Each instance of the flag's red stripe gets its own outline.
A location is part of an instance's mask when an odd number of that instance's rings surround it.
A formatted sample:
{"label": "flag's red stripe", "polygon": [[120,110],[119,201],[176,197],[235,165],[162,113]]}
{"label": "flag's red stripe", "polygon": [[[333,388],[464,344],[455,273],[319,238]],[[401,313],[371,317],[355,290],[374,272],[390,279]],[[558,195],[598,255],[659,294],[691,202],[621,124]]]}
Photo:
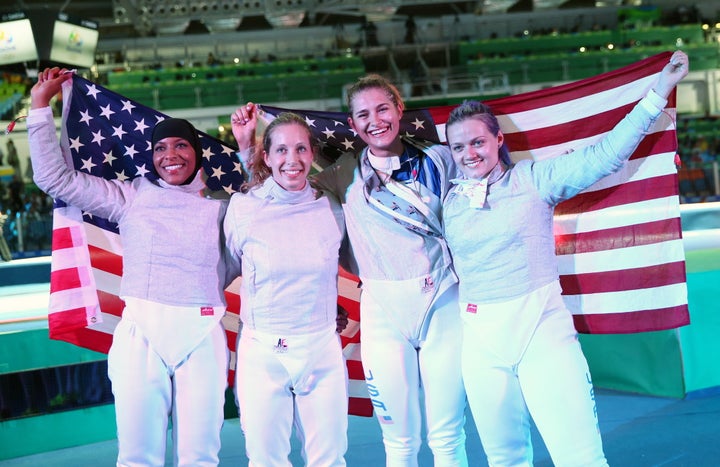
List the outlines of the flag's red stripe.
{"label": "flag's red stripe", "polygon": [[[505,134],[505,139],[511,151],[519,151],[530,150],[563,143],[568,140],[568,132],[575,138],[592,137],[611,130],[619,120],[626,116],[626,112],[621,115],[617,115],[618,119],[614,122],[608,120],[606,125],[583,125],[576,122],[543,128],[542,129],[513,134]],[[666,153],[673,153],[677,151],[677,142],[675,130],[659,131],[646,135],[640,142],[629,158],[631,160],[649,157],[654,155]],[[588,128],[588,131],[582,131],[582,128]]]}
{"label": "flag's red stripe", "polygon": [[564,143],[571,139],[579,139],[586,138],[610,131],[619,121],[631,111],[636,103],[632,103],[602,112],[597,113],[591,117],[593,121],[589,122],[589,117],[554,125],[548,125],[541,128],[518,131],[511,129],[503,128],[505,143],[511,151],[519,151],[530,150]]}
{"label": "flag's red stripe", "polygon": [[630,181],[623,184],[594,191],[581,193],[559,204],[554,211],[556,215],[578,214],[608,208],[678,195],[678,178],[676,173],[671,174],[635,181]]}
{"label": "flag's red stripe", "polygon": [[92,245],[88,245],[88,249],[90,257],[91,266],[102,271],[119,276],[122,276],[122,256],[110,251]]}
{"label": "flag's red stripe", "polygon": [[237,337],[238,333],[234,331],[226,329],[226,333],[227,343],[228,347],[231,352],[236,352]]}
{"label": "flag's red stripe", "polygon": [[356,276],[350,273],[341,267],[339,267],[338,274],[339,272],[339,276],[345,278],[350,279],[356,282],[359,282],[359,278]]}
{"label": "flag's red stripe", "polygon": [[573,315],[575,327],[581,333],[604,334],[619,334],[645,332],[671,329],[691,324],[687,304],[673,307],[638,311],[630,313],[591,314]]}
{"label": "flag's red stripe", "polygon": [[236,314],[240,314],[240,296],[236,293],[229,292],[226,290],[224,294],[226,299],[227,307],[228,311]]}
{"label": "flag's red stripe", "polygon": [[365,379],[364,375],[364,371],[361,362],[357,360],[347,360],[346,364],[347,366],[349,379],[354,380],[364,380]]}
{"label": "flag's red stripe", "polygon": [[618,249],[659,243],[667,241],[677,240],[681,238],[681,231],[680,218],[671,218],[650,222],[586,232],[570,234],[559,234],[555,235],[557,255],[566,255]]}
{"label": "flag's red stripe", "polygon": [[450,112],[455,106],[440,106],[438,107],[434,107],[426,109],[430,114],[434,124],[437,125],[445,124],[447,122],[448,116]]}
{"label": "flag's red stripe", "polygon": [[619,270],[587,273],[560,276],[560,282],[564,295],[576,295],[596,293],[617,292],[652,288],[681,283],[685,282],[685,261],[674,262],[637,268],[628,268]]}
{"label": "flag's red stripe", "polygon": [[361,340],[360,338],[361,334],[358,330],[354,335],[350,336],[344,335],[346,334],[341,334],[341,341],[342,347],[344,347],[349,344],[358,344],[362,341]]}
{"label": "flag's red stripe", "polygon": [[48,316],[48,321],[50,333],[50,337],[53,338],[54,333],[62,334],[87,325],[87,314],[85,308],[75,308],[77,309],[72,309],[49,313]]}
{"label": "flag's red stripe", "polygon": [[660,72],[671,56],[671,52],[664,52],[622,68],[574,82],[552,87],[486,101],[496,113],[508,114],[512,113],[538,109],[563,102],[579,99],[596,93],[610,90],[656,73]]}
{"label": "flag's red stripe", "polygon": [[124,301],[117,296],[117,295],[102,291],[103,290],[97,290],[97,293],[100,309],[105,313],[120,317],[124,308]]}
{"label": "flag's red stripe", "polygon": [[51,271],[50,278],[50,292],[51,294],[56,292],[78,288],[82,286],[82,283],[78,274],[77,268],[68,268],[64,269],[60,269]]}
{"label": "flag's red stripe", "polygon": [[52,232],[52,250],[59,250],[63,249],[72,248],[76,246],[73,241],[73,238],[71,229],[67,227],[60,228],[54,228]]}
{"label": "flag's red stripe", "polygon": [[369,417],[373,415],[373,407],[371,402],[369,398],[362,398],[350,397],[348,401],[349,405],[348,409],[348,413],[352,415],[363,416]]}
{"label": "flag's red stripe", "polygon": [[50,338],[63,341],[85,348],[99,352],[108,353],[112,342],[112,334],[97,331],[82,327],[77,329],[64,331],[56,329],[50,326]]}
{"label": "flag's red stripe", "polygon": [[340,295],[338,298],[338,304],[343,307],[347,311],[350,318],[355,320],[359,320],[360,311],[359,310],[359,302],[353,299]]}
{"label": "flag's red stripe", "polygon": [[646,135],[640,142],[638,146],[630,157],[630,160],[666,153],[676,152],[678,144],[676,132],[673,128],[669,130],[660,131]]}

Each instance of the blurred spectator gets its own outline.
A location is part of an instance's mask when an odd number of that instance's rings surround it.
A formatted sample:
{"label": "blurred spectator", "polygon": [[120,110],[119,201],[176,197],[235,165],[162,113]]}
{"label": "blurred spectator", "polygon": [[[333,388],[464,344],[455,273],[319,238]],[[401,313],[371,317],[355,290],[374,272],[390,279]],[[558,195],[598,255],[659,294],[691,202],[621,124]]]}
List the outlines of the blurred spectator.
{"label": "blurred spectator", "polygon": [[34,174],[33,167],[32,169],[32,164],[28,161],[25,172],[25,179],[30,182],[32,182]]}
{"label": "blurred spectator", "polygon": [[19,213],[24,211],[25,184],[22,179],[20,172],[16,172],[8,186],[8,204],[7,208],[13,213]]}
{"label": "blurred spectator", "polygon": [[210,66],[214,66],[222,64],[222,62],[217,59],[212,52],[208,53],[207,61],[207,65]]}
{"label": "blurred spectator", "polygon": [[[8,216],[0,211],[0,260],[5,261],[10,261],[12,258],[11,253],[9,247],[5,238],[5,226]],[[0,419],[2,418],[2,414],[0,414]]]}
{"label": "blurred spectator", "polygon": [[704,135],[698,135],[695,141],[693,149],[693,160],[700,163],[711,162],[715,159],[713,154],[710,153],[710,146],[708,141]]}
{"label": "blurred spectator", "polygon": [[420,58],[416,58],[410,71],[410,76],[412,84],[412,90],[411,92],[412,96],[420,96],[425,94],[425,90],[428,86],[428,76],[424,65]]}
{"label": "blurred spectator", "polygon": [[405,22],[405,38],[404,40],[406,44],[412,44],[415,42],[416,28],[416,24],[413,15],[409,15]]}
{"label": "blurred spectator", "polygon": [[339,23],[334,26],[335,36],[335,41],[337,49],[341,50],[345,49],[350,48],[352,44],[345,37],[345,32],[343,23]]}
{"label": "blurred spectator", "polygon": [[13,167],[17,175],[21,174],[21,170],[19,157],[16,148],[12,139],[8,139],[6,144],[7,152],[7,164]]}
{"label": "blurred spectator", "polygon": [[361,26],[361,29],[364,35],[364,46],[368,47],[372,47],[379,46],[379,43],[377,35],[377,26],[372,21],[368,21],[365,17]]}

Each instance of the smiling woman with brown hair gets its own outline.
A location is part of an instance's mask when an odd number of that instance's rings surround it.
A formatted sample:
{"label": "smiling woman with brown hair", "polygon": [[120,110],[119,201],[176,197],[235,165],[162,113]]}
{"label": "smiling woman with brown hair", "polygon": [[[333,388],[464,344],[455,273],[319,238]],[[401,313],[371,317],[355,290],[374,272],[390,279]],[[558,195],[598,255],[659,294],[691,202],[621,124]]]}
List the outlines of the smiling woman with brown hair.
{"label": "smiling woman with brown hair", "polygon": [[655,86],[617,125],[595,144],[552,158],[535,161],[526,159],[512,165],[506,156],[505,138],[491,109],[476,101],[465,102],[451,112],[446,123],[446,135],[453,159],[463,174],[446,198],[443,210],[445,233],[459,279],[459,299],[463,325],[462,371],[470,407],[490,465],[532,466],[532,449],[528,449],[531,415],[556,466],[607,466],[601,441],[589,369],[578,340],[571,314],[562,300],[553,231],[553,212],[558,203],[574,196],[607,175],[621,169],[666,106],[670,91],[688,74],[688,57],[677,50],[660,74]]}
{"label": "smiling woman with brown hair", "polygon": [[310,130],[304,119],[292,113],[283,113],[270,123],[263,136],[262,148],[252,160],[253,180],[246,193],[232,195],[224,226],[229,253],[236,260],[242,262],[243,278],[240,291],[242,304],[241,325],[237,348],[236,392],[247,455],[252,466],[286,466],[291,449],[290,439],[294,426],[302,442],[304,458],[307,466],[343,466],[347,443],[348,382],[339,336],[336,331],[338,269],[340,250],[345,231],[342,209],[334,197],[311,186],[307,179],[315,154]]}

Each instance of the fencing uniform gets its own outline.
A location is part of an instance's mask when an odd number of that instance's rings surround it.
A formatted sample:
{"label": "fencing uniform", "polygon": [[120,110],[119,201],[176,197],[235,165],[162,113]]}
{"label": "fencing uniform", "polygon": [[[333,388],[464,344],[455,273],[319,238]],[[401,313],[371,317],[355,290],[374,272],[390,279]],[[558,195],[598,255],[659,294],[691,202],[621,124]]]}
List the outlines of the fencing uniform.
{"label": "fencing uniform", "polygon": [[[459,360],[461,325],[456,308],[457,281],[448,248],[442,235],[441,202],[449,187],[448,180],[455,174],[448,148],[403,138],[405,150],[403,155],[383,161],[373,157],[366,148],[358,158],[345,154],[333,165],[313,177],[314,183],[338,195],[344,211],[348,234],[362,285],[361,308],[362,361],[372,402],[382,429],[388,466],[415,466],[421,442],[422,419],[419,392],[423,389],[428,442],[433,453],[435,466],[467,466],[464,427],[465,394],[462,383]],[[395,158],[394,164],[386,168],[372,166],[392,162]],[[378,173],[387,172],[386,180],[380,181]]]}
{"label": "fencing uniform", "polygon": [[462,357],[463,374],[469,402],[490,465],[515,466],[532,465],[532,450],[528,448],[530,436],[528,413],[532,416],[556,466],[607,466],[603,452],[589,371],[574,328],[572,318],[561,297],[553,231],[553,210],[557,204],[621,168],[665,106],[666,100],[651,91],[618,125],[596,144],[559,157],[536,162],[524,160],[507,169],[500,163],[487,175],[487,194],[478,195],[474,180],[460,180],[448,196],[444,208],[445,233],[459,278],[459,299],[464,328]]}
{"label": "fencing uniform", "polygon": [[237,349],[236,391],[249,465],[258,467],[289,466],[290,440],[294,424],[303,445],[303,457],[309,466],[343,466],[347,443],[348,381],[339,335],[336,331],[338,263],[340,245],[345,234],[342,210],[336,200],[313,189],[307,184],[301,191],[286,191],[270,178],[245,195],[236,194],[231,199],[224,225],[229,253],[242,261],[243,278],[241,285],[241,327]]}
{"label": "fencing uniform", "polygon": [[128,182],[107,180],[68,168],[59,149],[52,112],[49,107],[29,111],[28,128],[35,183],[46,193],[78,208],[118,224],[123,250],[123,273],[119,294],[127,305],[116,328],[108,358],[108,370],[115,398],[119,446],[118,465],[164,465],[168,416],[172,416],[176,466],[217,466],[228,366],[228,351],[221,319],[225,312],[224,285],[229,272],[224,261],[220,228],[228,201],[205,198],[200,193],[205,187],[200,171],[187,185],[173,185],[140,177]]}

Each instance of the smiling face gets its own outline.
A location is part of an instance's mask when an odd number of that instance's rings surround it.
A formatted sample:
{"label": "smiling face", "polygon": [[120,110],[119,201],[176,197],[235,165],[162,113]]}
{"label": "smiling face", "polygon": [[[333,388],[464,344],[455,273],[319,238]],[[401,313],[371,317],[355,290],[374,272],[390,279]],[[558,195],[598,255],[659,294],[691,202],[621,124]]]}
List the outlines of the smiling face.
{"label": "smiling face", "polygon": [[283,188],[288,191],[296,191],[304,189],[314,156],[308,129],[297,123],[288,123],[275,126],[269,139],[270,143],[268,149],[263,151],[264,162],[271,170],[273,179]]}
{"label": "smiling face", "polygon": [[401,104],[395,103],[387,91],[378,87],[371,87],[360,91],[353,95],[352,99],[351,112],[348,122],[353,129],[368,146],[374,155],[380,157],[385,157],[402,154],[403,150],[402,142],[399,137],[401,119],[403,110]]}
{"label": "smiling face", "polygon": [[458,167],[467,178],[481,179],[485,176],[498,164],[499,156],[499,149],[503,142],[504,138],[500,130],[496,136],[491,132],[485,122],[477,118],[469,118],[454,123],[446,128],[446,134],[453,159]]}
{"label": "smiling face", "polygon": [[186,182],[196,171],[197,159],[195,151],[192,145],[186,139],[178,137],[166,137],[156,142],[153,148],[153,164],[156,171],[161,178],[167,183],[171,185],[180,185]]}

